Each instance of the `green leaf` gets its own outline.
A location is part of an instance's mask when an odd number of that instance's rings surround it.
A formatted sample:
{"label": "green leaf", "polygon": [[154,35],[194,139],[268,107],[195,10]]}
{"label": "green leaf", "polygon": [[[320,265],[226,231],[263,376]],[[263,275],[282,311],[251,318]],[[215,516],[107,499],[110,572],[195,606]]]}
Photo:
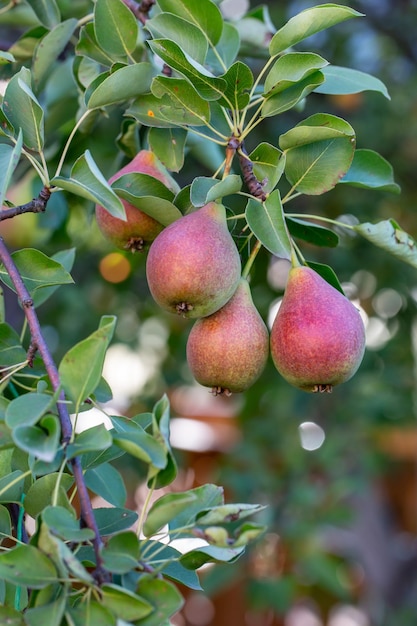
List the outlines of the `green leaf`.
{"label": "green leaf", "polygon": [[184,164],[184,154],[185,144],[187,137],[187,131],[180,128],[172,128],[166,129],[153,127],[149,130],[148,137],[148,141],[151,149],[169,170],[173,172],[179,172],[182,168]]}
{"label": "green leaf", "polygon": [[101,586],[101,601],[104,607],[108,608],[113,613],[120,619],[130,622],[140,620],[148,615],[152,612],[152,608],[151,604],[141,597],[128,590],[112,584],[106,584]]}
{"label": "green leaf", "polygon": [[264,525],[253,523],[245,523],[240,526],[234,533],[233,547],[245,546],[257,539],[258,537],[266,532],[268,527]]}
{"label": "green leaf", "polygon": [[[128,531],[114,536],[110,538],[104,547],[101,553],[103,560],[103,566],[110,571],[114,573],[121,574],[126,573],[137,567],[139,556],[139,541],[137,536],[133,531]],[[149,556],[146,561],[149,562]]]}
{"label": "green leaf", "polygon": [[9,511],[6,506],[0,504],[0,542],[1,540],[1,536],[7,535],[11,535],[12,533],[11,523],[11,519]]}
{"label": "green leaf", "polygon": [[262,183],[265,193],[270,193],[275,187],[279,181],[284,171],[285,165],[285,155],[277,148],[266,142],[261,142],[249,156],[253,166],[253,172],[258,181]]}
{"label": "green leaf", "polygon": [[109,67],[113,65],[113,60],[112,55],[110,55],[100,47],[97,41],[94,27],[94,23],[88,23],[80,29],[78,41],[75,49],[77,55],[85,56],[101,65]]}
{"label": "green leaf", "polygon": [[81,542],[90,540],[94,538],[94,531],[88,528],[80,528],[80,523],[73,512],[61,506],[50,505],[43,510],[42,517],[44,522],[54,534],[66,541]]}
{"label": "green leaf", "polygon": [[131,106],[127,109],[126,114],[133,117],[142,124],[150,127],[163,128],[195,126],[200,126],[205,125],[206,121],[191,111],[187,110],[188,106],[179,106],[175,101],[171,99],[170,95],[166,94],[160,98],[150,94],[145,94],[133,102]]}
{"label": "green leaf", "polygon": [[93,510],[100,534],[104,536],[114,534],[131,528],[137,521],[138,517],[137,513],[129,509],[114,507],[112,508],[98,508]]}
{"label": "green leaf", "polygon": [[375,151],[366,149],[356,149],[351,166],[346,175],[338,182],[362,188],[371,188],[394,193],[400,193],[400,189],[399,185],[395,183],[391,164]]}
{"label": "green leaf", "polygon": [[290,183],[297,192],[312,195],[319,195],[328,191],[335,186],[346,173],[351,165],[355,149],[355,137],[354,130],[345,120],[329,114],[316,114],[303,121],[280,137],[280,148],[286,152],[286,161],[285,174]]}
{"label": "green leaf", "polygon": [[18,334],[12,327],[5,323],[0,323],[0,361],[3,367],[25,362],[27,358],[26,352],[20,343],[20,339]]}
{"label": "green leaf", "polygon": [[208,45],[206,37],[199,28],[183,18],[168,12],[156,14],[152,19],[146,21],[146,29],[150,31],[153,39],[164,38],[174,41],[185,53],[203,65],[205,61],[208,49]]}
{"label": "green leaf", "polygon": [[219,73],[223,73],[225,67],[230,67],[235,60],[239,52],[240,46],[240,40],[239,33],[235,25],[228,22],[224,22],[221,37],[214,49],[209,49],[206,62],[208,66],[213,68],[213,70]]}
{"label": "green leaf", "polygon": [[153,607],[153,611],[141,621],[141,626],[162,626],[168,623],[169,618],[179,611],[183,605],[184,600],[178,589],[170,582],[160,578],[146,574],[139,579],[136,592],[143,598]]}
{"label": "green leaf", "polygon": [[68,396],[74,403],[78,409],[82,402],[92,394],[100,382],[104,359],[108,346],[112,338],[116,322],[115,316],[103,316],[100,322],[99,329],[70,349],[63,358],[59,366],[59,372],[62,384]]}
{"label": "green leaf", "polygon": [[[8,503],[13,502],[20,503],[24,487],[24,476],[21,470],[16,470],[0,478],[0,502]],[[1,578],[1,572],[0,574],[0,580]]]}
{"label": "green leaf", "polygon": [[126,502],[126,489],[122,478],[119,472],[110,463],[106,463],[92,469],[87,470],[84,475],[86,484],[91,491],[105,500],[114,506],[124,506]]}
{"label": "green leaf", "polygon": [[55,27],[60,21],[61,17],[60,12],[55,0],[27,0],[27,2],[31,7],[39,21],[42,25],[49,29]]}
{"label": "green leaf", "polygon": [[[70,474],[54,472],[38,478],[29,489],[24,500],[24,507],[26,512],[31,516],[35,518],[48,506],[54,503],[54,505],[71,509],[66,493],[74,483],[74,478]],[[58,495],[57,501],[55,501],[56,492]],[[59,488],[57,491],[57,483],[59,483]]]}
{"label": "green leaf", "polygon": [[41,393],[30,392],[20,396],[11,401],[6,410],[5,422],[11,428],[15,428],[18,426],[28,426],[36,424],[41,417],[47,413],[56,400],[52,395]]}
{"label": "green leaf", "polygon": [[[75,248],[65,250],[61,250],[54,254],[50,258],[58,263],[70,274],[75,260]],[[60,285],[53,286],[47,287],[42,287],[42,289],[37,289],[34,294],[34,306],[37,308],[53,295]]]}
{"label": "green leaf", "polygon": [[0,577],[14,584],[28,586],[34,589],[40,589],[55,582],[57,578],[57,571],[51,560],[42,552],[32,545],[21,545],[0,554]]}
{"label": "green leaf", "polygon": [[310,268],[317,272],[320,276],[336,289],[345,295],[342,287],[333,269],[329,266],[324,264],[308,261],[307,264]]}
{"label": "green leaf", "polygon": [[155,439],[152,435],[148,434],[142,427],[133,421],[126,418],[112,416],[111,419],[116,432],[113,435],[113,440],[116,445],[126,452],[150,465],[157,471],[165,468],[167,463],[167,452],[163,444]]}
{"label": "green leaf", "polygon": [[[73,284],[73,279],[61,264],[36,249],[27,248],[19,250],[11,255],[29,292],[32,296],[37,289],[54,285]],[[0,279],[13,290],[15,289],[5,268],[1,264],[0,269]]]}
{"label": "green leaf", "polygon": [[23,136],[23,142],[26,147],[37,152],[42,152],[44,141],[44,113],[42,108],[34,94],[31,87],[31,73],[27,68],[22,67],[19,72],[12,77],[8,83],[5,91],[3,103],[3,111],[9,121],[16,130],[21,128]]}
{"label": "green leaf", "polygon": [[208,42],[212,47],[218,43],[222,33],[223,25],[223,19],[219,9],[211,0],[157,0],[162,11],[172,13],[186,20],[199,28],[204,35]]}
{"label": "green leaf", "polygon": [[196,207],[201,207],[209,202],[219,200],[226,196],[234,194],[240,191],[242,186],[242,178],[238,175],[228,175],[227,177],[220,181],[216,179],[204,177],[195,177],[191,186],[191,198],[192,204]]}
{"label": "green leaf", "polygon": [[[196,126],[207,124],[210,118],[210,110],[209,105],[197,92],[194,88],[187,80],[179,78],[172,78],[161,76],[157,76],[154,80],[151,87],[152,93],[164,103],[169,96],[172,106],[175,110],[175,115],[178,116],[183,111],[184,124]],[[164,115],[168,115],[168,111],[161,109],[161,111]]]}
{"label": "green leaf", "polygon": [[61,626],[66,606],[66,594],[62,592],[58,599],[43,605],[30,608],[25,611],[25,621],[28,626]]}
{"label": "green leaf", "polygon": [[77,21],[74,17],[57,25],[40,40],[34,52],[32,67],[33,80],[35,89],[39,91],[44,87],[46,80],[49,76],[53,65],[68,43],[74,32],[77,26]]}
{"label": "green leaf", "polygon": [[234,503],[212,507],[205,511],[201,511],[196,517],[196,523],[200,525],[201,524],[208,525],[234,522],[263,510],[267,507],[258,504]]}
{"label": "green leaf", "polygon": [[188,57],[184,54],[179,46],[173,42],[167,39],[157,39],[148,43],[154,53],[160,57],[164,62],[190,80],[197,92],[206,100],[216,100],[222,97],[227,86],[226,80],[211,76],[204,68],[195,62],[191,63]]}
{"label": "green leaf", "polygon": [[107,449],[112,445],[112,438],[109,432],[106,428],[104,424],[99,424],[83,431],[75,437],[74,442],[68,445],[66,451],[67,458],[70,459],[83,454]]}
{"label": "green leaf", "polygon": [[19,130],[18,138],[14,146],[9,145],[4,143],[0,144],[0,206],[3,206],[6,195],[13,173],[16,168],[20,158],[22,146],[22,132]]}
{"label": "green leaf", "polygon": [[1,50],[0,51],[0,65],[10,63],[8,62],[12,63],[16,61],[14,55],[9,52]]}
{"label": "green leaf", "polygon": [[174,199],[174,192],[152,175],[138,172],[132,172],[118,177],[112,184],[112,189],[119,191],[117,192],[123,191],[128,192],[130,196],[138,198],[143,197],[155,196],[170,201]]}
{"label": "green leaf", "polygon": [[392,219],[388,219],[375,224],[369,223],[364,223],[353,226],[355,231],[375,245],[389,252],[394,256],[416,268],[417,266],[417,242]]}
{"label": "green leaf", "polygon": [[324,58],[316,54],[307,52],[290,52],[279,57],[272,67],[266,77],[264,87],[264,97],[268,98],[273,95],[281,92],[301,81],[310,75],[325,67],[329,63]]}
{"label": "green leaf", "polygon": [[230,103],[235,110],[240,110],[245,108],[249,101],[249,92],[253,85],[254,80],[252,72],[247,65],[237,60],[222,77],[226,81],[227,85],[223,100],[227,107]]}
{"label": "green leaf", "polygon": [[323,30],[349,19],[364,15],[348,7],[330,3],[309,8],[292,17],[285,25],[274,34],[269,46],[269,51],[271,56],[276,55],[291,47],[310,36]]}
{"label": "green leaf", "polygon": [[181,557],[180,561],[183,566],[194,571],[207,563],[233,563],[244,553],[244,547],[230,548],[221,547],[212,545],[197,548],[186,553]]}
{"label": "green leaf", "polygon": [[155,439],[162,445],[166,452],[167,458],[165,466],[156,472],[149,468],[148,475],[148,484],[155,478],[154,486],[157,489],[164,487],[172,483],[175,479],[177,475],[177,466],[176,461],[171,449],[170,442],[170,405],[168,397],[165,393],[161,399],[156,402],[153,408],[152,419],[152,433]]}
{"label": "green leaf", "polygon": [[74,607],[68,607],[68,613],[71,619],[71,626],[94,626],[98,625],[103,626],[116,626],[117,619],[112,612],[101,604],[101,600],[97,602],[87,600],[79,603]]}
{"label": "green leaf", "polygon": [[293,237],[301,239],[314,245],[328,247],[335,247],[338,245],[339,239],[338,235],[331,230],[320,225],[309,222],[298,218],[286,217],[287,226],[290,233]]}
{"label": "green leaf", "polygon": [[322,83],[324,79],[321,71],[316,71],[309,74],[301,80],[275,93],[267,98],[262,108],[261,113],[262,117],[268,117],[280,114],[292,108],[310,93],[315,90],[316,87]]}
{"label": "green leaf", "polygon": [[91,109],[107,106],[134,98],[148,91],[150,87],[152,78],[152,66],[148,63],[144,62],[126,66],[115,71],[106,77],[90,95],[86,103],[88,108]]}
{"label": "green leaf", "polygon": [[271,253],[281,258],[291,260],[291,244],[286,225],[280,195],[279,190],[274,190],[268,197],[265,202],[261,203],[253,199],[249,199],[246,209],[246,219],[251,230],[264,247],[268,249]]}
{"label": "green leaf", "polygon": [[55,185],[71,193],[78,195],[103,206],[113,215],[121,219],[126,219],[125,211],[121,201],[113,191],[98,168],[89,150],[85,150],[87,151],[77,159],[71,171],[70,179],[59,176],[55,177],[51,182]]}
{"label": "green leaf", "polygon": [[103,50],[111,56],[121,57],[128,56],[135,50],[138,37],[138,26],[137,21],[130,9],[120,0],[97,0],[94,11],[94,25],[96,38],[98,43]]}
{"label": "green leaf", "polygon": [[370,90],[379,92],[388,99],[390,98],[387,88],[381,80],[367,73],[349,68],[331,65],[322,70],[325,80],[320,86],[315,89],[316,93],[341,95],[357,93]]}
{"label": "green leaf", "polygon": [[146,537],[153,536],[167,524],[179,513],[189,508],[189,505],[195,501],[195,495],[191,492],[176,492],[167,494],[158,499],[151,507],[149,511],[143,527],[143,532]]}
{"label": "green leaf", "polygon": [[15,442],[18,447],[39,459],[47,463],[51,463],[54,459],[60,446],[60,438],[61,432],[60,423],[58,417],[51,414],[47,414],[39,420],[38,425],[18,426],[13,430],[12,435]]}
{"label": "green leaf", "polygon": [[215,506],[224,505],[223,488],[213,484],[208,483],[199,487],[189,490],[185,493],[193,495],[194,499],[183,511],[176,514],[174,518],[170,520],[169,526],[171,531],[194,523],[196,517],[199,512]]}
{"label": "green leaf", "polygon": [[196,590],[202,590],[199,579],[196,573],[184,567],[179,560],[183,554],[171,546],[155,541],[146,540],[142,546],[146,546],[147,556],[147,562],[150,567],[161,569],[161,573],[166,577],[190,588]]}
{"label": "green leaf", "polygon": [[6,624],[9,626],[27,626],[27,622],[25,621],[21,612],[16,610],[9,606],[0,606],[0,623]]}

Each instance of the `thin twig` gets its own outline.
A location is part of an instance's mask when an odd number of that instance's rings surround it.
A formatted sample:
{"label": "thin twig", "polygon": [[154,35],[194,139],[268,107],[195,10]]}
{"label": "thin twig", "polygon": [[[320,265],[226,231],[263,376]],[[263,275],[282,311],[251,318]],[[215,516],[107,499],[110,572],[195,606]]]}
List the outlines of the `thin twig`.
{"label": "thin twig", "polygon": [[49,187],[43,187],[38,196],[38,197],[33,199],[28,203],[7,209],[0,210],[0,221],[7,219],[12,218],[18,215],[30,212],[35,213],[45,212],[47,204],[51,194],[51,191]]}
{"label": "thin twig", "polygon": [[[39,320],[35,310],[33,300],[2,238],[0,238],[0,260],[4,266],[14,286],[24,311],[31,335],[31,345],[35,345],[43,361],[53,389],[58,394],[57,408],[61,426],[62,436],[62,442],[67,445],[71,439],[73,430],[69,413],[65,401],[65,396],[61,388],[59,372],[48,347],[42,334]],[[91,502],[85,482],[80,457],[74,457],[70,462],[74,476],[80,501],[81,517],[84,524],[94,532],[95,536],[93,542],[97,562],[97,566],[94,575],[98,583],[109,581],[109,573],[102,567],[101,550],[103,544],[95,518]]]}

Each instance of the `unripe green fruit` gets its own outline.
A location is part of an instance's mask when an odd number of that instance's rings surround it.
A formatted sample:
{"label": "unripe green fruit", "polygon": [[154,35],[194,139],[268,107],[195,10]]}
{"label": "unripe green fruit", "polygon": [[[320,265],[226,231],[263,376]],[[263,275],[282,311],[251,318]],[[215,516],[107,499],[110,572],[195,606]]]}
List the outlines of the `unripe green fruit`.
{"label": "unripe green fruit", "polygon": [[[163,225],[124,199],[120,199],[126,211],[126,220],[113,216],[102,205],[96,205],[96,217],[99,228],[104,236],[118,248],[127,249],[133,252],[145,250],[163,229]],[[129,163],[111,177],[108,182],[112,183],[123,175],[131,173],[137,173],[146,174],[158,180],[174,192],[178,192],[178,186],[166,169],[152,152],[147,150],[141,150]]]}
{"label": "unripe green fruit", "polygon": [[187,360],[191,371],[198,382],[203,385],[212,388],[212,392],[216,395],[223,393],[228,395],[246,390],[259,378],[265,366],[269,351],[269,338],[266,326],[253,303],[248,282],[242,278],[233,296],[224,307],[212,315],[196,321],[190,333],[187,344]]}
{"label": "unripe green fruit", "polygon": [[279,373],[291,384],[305,391],[312,392],[330,392],[333,386],[345,382],[355,374],[363,358],[365,347],[365,330],[359,311],[342,293],[333,287],[311,268],[303,266],[291,268],[282,302],[272,327],[270,342],[272,359]]}
{"label": "unripe green fruit", "polygon": [[222,307],[232,296],[240,279],[241,265],[238,250],[228,230],[224,205],[211,202],[201,208],[178,219],[163,230],[151,245],[147,259],[146,271],[149,288],[154,299],[163,309],[191,318],[208,316]]}

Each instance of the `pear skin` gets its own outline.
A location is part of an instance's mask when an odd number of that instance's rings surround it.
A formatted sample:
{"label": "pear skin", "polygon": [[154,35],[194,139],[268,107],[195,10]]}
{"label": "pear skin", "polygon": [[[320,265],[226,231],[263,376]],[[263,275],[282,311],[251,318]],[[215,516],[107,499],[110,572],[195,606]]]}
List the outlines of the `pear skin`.
{"label": "pear skin", "polygon": [[312,392],[331,392],[333,387],[350,379],[358,369],[365,351],[365,329],[359,311],[344,295],[324,280],[317,272],[305,266],[291,268],[282,301],[271,330],[270,344],[272,359],[279,373],[291,384],[305,391]]}
{"label": "pear skin", "polygon": [[232,298],[219,310],[210,316],[196,321],[192,328],[187,341],[187,360],[191,371],[195,379],[204,386],[211,388],[214,395],[244,392],[259,378],[265,366],[269,352],[269,335],[266,325],[254,305],[247,280],[242,277]]}
{"label": "pear skin", "polygon": [[227,227],[225,207],[220,203],[211,202],[201,208],[180,218],[165,228],[158,236],[150,247],[147,259],[146,270],[149,289],[154,299],[163,309],[189,318],[204,317],[210,315],[222,307],[232,296],[240,279],[241,265],[239,253]]}
{"label": "pear skin", "polygon": [[[111,215],[102,205],[96,205],[96,217],[98,226],[105,238],[118,248],[126,249],[133,252],[147,249],[150,244],[163,229],[163,225],[124,199],[120,199],[126,211],[126,221]],[[180,189],[174,180],[166,169],[152,152],[147,150],[141,150],[129,163],[111,177],[108,182],[112,183],[123,175],[131,173],[140,173],[150,175],[161,182],[175,193]]]}

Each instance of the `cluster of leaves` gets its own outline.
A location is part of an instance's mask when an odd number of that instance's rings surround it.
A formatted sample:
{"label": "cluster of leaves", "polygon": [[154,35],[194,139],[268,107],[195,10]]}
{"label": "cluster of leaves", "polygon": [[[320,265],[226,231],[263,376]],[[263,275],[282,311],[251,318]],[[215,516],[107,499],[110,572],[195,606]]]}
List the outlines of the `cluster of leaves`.
{"label": "cluster of leaves", "polygon": [[[301,12],[276,31],[265,8],[253,10],[234,22],[226,21],[212,0],[158,0],[157,4],[99,0],[78,16],[79,7],[61,9],[55,0],[27,0],[27,5],[3,4],[2,16],[11,20],[30,7],[31,25],[7,51],[0,52],[1,67],[8,80],[0,110],[0,198],[9,218],[25,211],[45,210],[47,201],[16,208],[6,196],[22,162],[30,164],[48,196],[66,191],[69,206],[73,198],[103,205],[114,216],[124,217],[122,197],[166,225],[207,202],[227,198],[240,202],[248,229],[249,267],[259,249],[254,239],[275,255],[289,260],[294,249],[303,258],[294,238],[321,246],[338,246],[337,232],[316,223],[320,220],[350,229],[416,267],[416,244],[394,220],[353,225],[284,211],[284,206],[299,195],[319,195],[340,184],[397,192],[390,165],[375,151],[355,149],[355,132],[347,121],[326,113],[311,115],[281,135],[276,144],[261,142],[248,155],[244,142],[263,120],[301,107],[309,94],[344,94],[373,90],[389,96],[380,80],[358,71],[336,67],[316,53],[294,51],[294,47],[308,37],[360,14],[346,6],[324,4]],[[231,562],[239,557],[247,543],[262,532],[262,525],[239,521],[262,508],[249,504],[225,505],[221,488],[209,484],[183,493],[166,493],[150,507],[152,491],[169,486],[176,477],[176,466],[169,442],[169,403],[164,396],[151,412],[128,418],[110,416],[111,430],[99,425],[77,435],[67,420],[108,399],[111,393],[101,375],[104,359],[116,322],[112,316],[102,318],[98,330],[66,352],[55,372],[31,313],[63,285],[71,283],[75,249],[61,250],[49,257],[37,249],[21,249],[10,255],[2,244],[0,279],[17,293],[28,316],[29,341],[26,323],[19,336],[2,314],[0,326],[1,397],[0,438],[0,575],[0,617],[24,624],[116,624],[117,619],[146,626],[165,624],[183,601],[172,580],[198,590],[199,582],[195,570],[208,562]],[[130,158],[145,141],[171,171],[181,172],[189,157],[204,150],[214,176],[198,176],[175,196],[161,185],[145,187],[140,174],[129,174],[109,186],[90,148],[70,159],[78,135],[89,131],[115,110],[119,129],[112,142]],[[146,465],[149,498],[139,516],[125,507],[126,493],[120,474],[111,463],[125,453]],[[182,554],[161,540],[197,536],[206,544]],[[86,488],[109,502],[111,508],[91,510]],[[242,59],[252,55],[266,60],[256,73]],[[26,514],[36,519],[36,529],[29,538],[23,521]],[[330,268],[313,265],[332,282],[339,285]],[[247,33],[263,34],[254,46]],[[233,171],[236,155],[241,172]],[[283,198],[279,186],[288,188]]]}

